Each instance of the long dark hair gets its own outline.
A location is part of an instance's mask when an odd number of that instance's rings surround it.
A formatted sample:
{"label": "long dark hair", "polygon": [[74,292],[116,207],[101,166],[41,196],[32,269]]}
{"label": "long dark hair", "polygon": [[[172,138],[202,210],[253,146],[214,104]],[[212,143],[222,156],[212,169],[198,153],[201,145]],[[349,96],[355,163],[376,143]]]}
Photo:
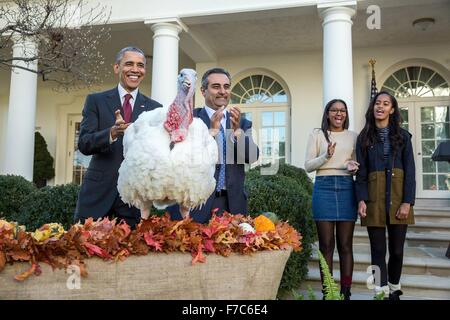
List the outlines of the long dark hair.
{"label": "long dark hair", "polygon": [[334,103],[338,102],[342,103],[345,107],[346,112],[347,110],[346,118],[344,122],[344,129],[348,129],[349,125],[349,121],[348,110],[346,103],[343,100],[339,99],[333,99],[326,104],[323,115],[322,120],[321,130],[322,130],[324,135],[327,142],[330,143],[328,132],[330,124],[328,118],[329,110]]}
{"label": "long dark hair", "polygon": [[400,125],[402,120],[400,112],[397,101],[395,97],[389,93],[385,91],[380,91],[371,101],[365,115],[366,121],[365,125],[358,137],[362,150],[363,154],[366,154],[368,147],[380,141],[380,139],[376,131],[375,119],[374,112],[374,108],[377,100],[380,95],[386,95],[390,98],[394,113],[389,115],[389,138],[391,146],[394,152],[399,151],[404,143]]}

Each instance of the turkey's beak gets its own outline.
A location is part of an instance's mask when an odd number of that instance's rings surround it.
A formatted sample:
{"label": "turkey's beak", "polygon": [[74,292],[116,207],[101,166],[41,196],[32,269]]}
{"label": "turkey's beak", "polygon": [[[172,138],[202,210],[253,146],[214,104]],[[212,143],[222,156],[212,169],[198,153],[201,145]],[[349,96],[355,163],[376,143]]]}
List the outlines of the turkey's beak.
{"label": "turkey's beak", "polygon": [[185,79],[182,84],[184,89],[189,90],[191,86],[191,81],[190,81],[187,79]]}

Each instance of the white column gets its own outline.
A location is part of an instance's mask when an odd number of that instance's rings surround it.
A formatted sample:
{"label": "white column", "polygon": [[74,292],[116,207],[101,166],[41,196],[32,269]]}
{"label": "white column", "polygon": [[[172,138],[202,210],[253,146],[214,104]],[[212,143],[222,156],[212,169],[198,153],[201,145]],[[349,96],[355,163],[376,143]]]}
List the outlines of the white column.
{"label": "white column", "polygon": [[352,22],[351,18],[355,14],[356,10],[348,7],[337,6],[324,9],[319,12],[322,19],[323,33],[323,103],[324,105],[331,100],[337,98],[344,100],[348,107],[350,124],[350,128],[354,128],[353,85],[352,41]]}
{"label": "white column", "polygon": [[173,101],[176,95],[177,89],[178,62],[179,50],[179,34],[182,30],[181,26],[171,23],[164,22],[151,25],[151,28],[154,33],[153,40],[153,62],[151,98],[161,103],[164,107],[168,107]]}
{"label": "white column", "polygon": [[[3,173],[8,174],[20,175],[30,181],[33,179],[34,143],[36,106],[37,88],[37,74],[32,72],[17,68],[13,68],[11,74],[11,80],[7,126],[6,139],[5,157]],[[37,44],[31,40],[15,39],[13,47],[13,57],[19,57],[24,58],[36,56],[37,52]],[[30,62],[25,62],[17,60],[13,64],[33,70],[37,70],[37,60]]]}

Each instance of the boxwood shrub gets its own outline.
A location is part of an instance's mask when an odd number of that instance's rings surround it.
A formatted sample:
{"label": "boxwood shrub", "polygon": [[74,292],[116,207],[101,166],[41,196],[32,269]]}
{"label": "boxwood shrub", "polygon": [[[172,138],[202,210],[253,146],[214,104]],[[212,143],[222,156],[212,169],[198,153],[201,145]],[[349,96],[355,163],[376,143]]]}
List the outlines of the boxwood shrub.
{"label": "boxwood shrub", "polygon": [[24,202],[26,197],[36,191],[37,189],[33,183],[27,180],[21,176],[11,175],[0,175],[0,218],[8,220],[14,220]]}
{"label": "boxwood shrub", "polygon": [[249,194],[249,211],[252,216],[256,216],[263,212],[269,211],[276,213],[281,220],[287,220],[294,228],[300,232],[303,238],[302,243],[303,251],[292,253],[288,261],[281,281],[279,295],[292,289],[297,289],[305,278],[308,271],[307,265],[312,253],[312,244],[315,240],[315,225],[312,218],[311,200],[312,196],[312,182],[304,170],[287,164],[282,164],[276,175],[261,175],[258,167],[247,172],[246,183],[246,188]]}
{"label": "boxwood shrub", "polygon": [[26,227],[28,231],[33,231],[46,223],[56,222],[62,224],[67,231],[73,223],[73,220],[78,193],[80,186],[73,184],[65,184],[67,185],[47,186],[37,190],[29,195],[25,200],[15,220]]}

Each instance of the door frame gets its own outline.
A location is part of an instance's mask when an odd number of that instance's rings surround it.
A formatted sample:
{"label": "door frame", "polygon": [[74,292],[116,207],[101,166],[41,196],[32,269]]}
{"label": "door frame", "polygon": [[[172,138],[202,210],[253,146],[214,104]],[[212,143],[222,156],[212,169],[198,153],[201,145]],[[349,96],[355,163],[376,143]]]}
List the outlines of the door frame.
{"label": "door frame", "polygon": [[67,151],[66,162],[65,183],[73,183],[73,163],[75,147],[74,145],[75,137],[75,125],[77,122],[81,122],[82,118],[82,114],[69,114],[67,118]]}
{"label": "door frame", "polygon": [[420,98],[413,98],[399,99],[398,102],[400,108],[408,108],[408,127],[409,131],[412,135],[412,140],[414,155],[416,170],[416,198],[450,198],[450,191],[428,190],[423,190],[422,167],[422,158],[421,123],[420,119],[421,115],[420,111],[423,106],[436,106],[441,103],[444,105],[450,105],[450,97],[442,97]]}

